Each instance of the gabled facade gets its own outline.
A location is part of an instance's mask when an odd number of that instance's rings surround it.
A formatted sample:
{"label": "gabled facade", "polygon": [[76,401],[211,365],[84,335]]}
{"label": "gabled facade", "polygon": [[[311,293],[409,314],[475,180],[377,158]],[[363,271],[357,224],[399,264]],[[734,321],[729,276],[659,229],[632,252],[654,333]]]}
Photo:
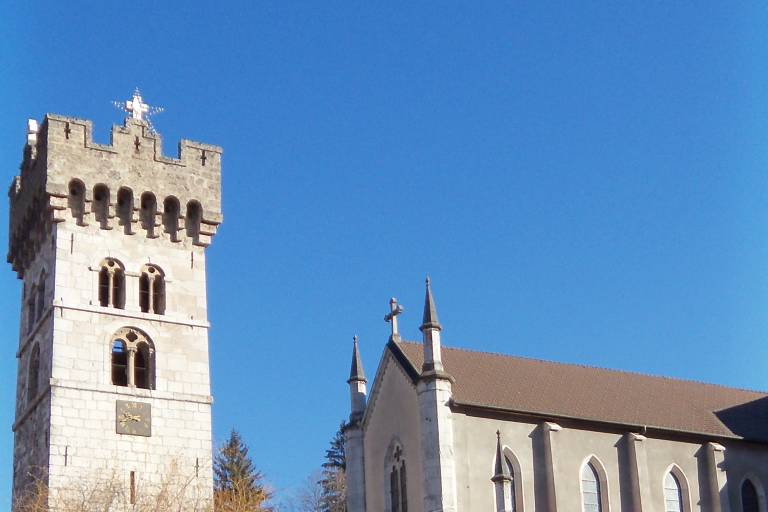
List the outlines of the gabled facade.
{"label": "gabled facade", "polygon": [[[617,512],[768,512],[768,394],[706,384],[441,347],[441,329],[428,283],[422,332],[423,343],[402,342],[395,327],[384,352],[366,404],[358,400],[346,432],[348,460],[349,512],[453,512],[457,511],[522,512]],[[355,354],[360,369],[357,344]]]}

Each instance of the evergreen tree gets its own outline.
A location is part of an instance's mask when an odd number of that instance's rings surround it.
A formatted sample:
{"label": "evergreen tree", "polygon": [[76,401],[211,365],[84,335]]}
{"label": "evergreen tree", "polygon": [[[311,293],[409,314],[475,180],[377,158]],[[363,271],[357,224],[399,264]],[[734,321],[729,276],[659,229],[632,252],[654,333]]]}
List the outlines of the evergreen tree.
{"label": "evergreen tree", "polygon": [[326,451],[326,460],[322,465],[322,477],[319,483],[321,488],[320,510],[323,512],[346,512],[346,487],[345,470],[346,466],[343,431],[346,425],[343,421],[331,442],[330,446]]}
{"label": "evergreen tree", "polygon": [[338,430],[330,443],[330,447],[326,451],[326,461],[322,465],[323,468],[338,468],[345,470],[346,466],[343,431],[346,427],[346,423],[342,421]]}
{"label": "evergreen tree", "polygon": [[233,429],[228,440],[220,447],[215,456],[213,465],[214,473],[214,483],[215,505],[216,512],[255,512],[268,510],[265,506],[270,494],[264,485],[262,472],[256,470],[248,454],[248,449],[238,432]]}

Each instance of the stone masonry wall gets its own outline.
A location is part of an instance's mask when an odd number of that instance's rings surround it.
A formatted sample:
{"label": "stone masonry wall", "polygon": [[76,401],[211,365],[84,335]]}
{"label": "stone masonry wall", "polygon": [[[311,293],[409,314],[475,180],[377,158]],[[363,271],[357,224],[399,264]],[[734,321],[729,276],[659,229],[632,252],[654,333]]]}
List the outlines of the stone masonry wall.
{"label": "stone masonry wall", "polygon": [[[211,416],[205,262],[205,249],[221,221],[220,196],[220,147],[182,140],[177,160],[162,156],[160,138],[141,121],[127,120],[125,126],[113,128],[111,146],[93,144],[90,121],[47,115],[36,137],[26,148],[21,176],[15,179],[10,189],[11,217],[9,260],[28,288],[45,266],[49,282],[46,286],[45,312],[31,333],[24,332],[26,308],[22,308],[14,461],[14,491],[17,495],[32,464],[45,466],[52,499],[70,489],[98,485],[99,479],[110,478],[127,489],[131,472],[139,498],[171,480],[185,483],[188,495],[204,505],[210,501],[212,486],[211,451]],[[154,345],[155,389],[112,385],[111,352],[115,332],[126,326],[144,332]],[[143,402],[151,405],[152,427],[151,437],[116,434],[116,404],[117,400]],[[98,283],[100,264],[106,257],[118,260],[125,270],[125,305],[120,309],[100,305]],[[159,266],[165,277],[165,312],[160,314],[142,312],[139,303],[139,276],[144,264]],[[28,357],[35,342],[41,346],[40,397],[27,399]],[[171,234],[163,224],[165,197],[178,199],[180,210]],[[202,205],[198,232],[188,237],[185,224],[187,203]],[[149,192],[157,199],[154,223],[149,230],[142,218],[142,197]],[[84,185],[84,210],[80,216],[69,198],[73,179]],[[107,218],[97,218],[95,187],[108,187]],[[120,213],[117,198],[119,189],[128,190],[132,196],[129,222]]]}

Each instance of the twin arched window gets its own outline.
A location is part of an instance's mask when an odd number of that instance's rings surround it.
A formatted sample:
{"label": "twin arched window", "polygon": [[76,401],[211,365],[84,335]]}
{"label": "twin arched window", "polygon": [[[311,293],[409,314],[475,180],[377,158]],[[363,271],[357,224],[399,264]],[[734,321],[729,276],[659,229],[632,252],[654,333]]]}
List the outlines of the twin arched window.
{"label": "twin arched window", "polygon": [[142,269],[139,281],[139,303],[142,312],[151,312],[157,314],[163,314],[165,309],[165,284],[163,272],[158,267],[151,265],[145,265]]}
{"label": "twin arched window", "polygon": [[407,491],[407,483],[406,466],[402,449],[399,445],[395,445],[392,455],[392,461],[389,473],[389,498],[388,503],[389,505],[388,512],[408,512]]}
{"label": "twin arched window", "polygon": [[111,351],[111,379],[113,385],[151,389],[155,389],[155,359],[154,346],[148,336],[138,329],[130,328],[122,328],[113,337]]}
{"label": "twin arched window", "polygon": [[[125,271],[123,265],[118,261],[112,258],[107,258],[101,262],[98,279],[98,292],[99,304],[103,307],[113,307],[122,310],[125,306]],[[142,269],[139,279],[139,305],[142,312],[148,312],[162,315],[165,311],[165,279],[164,274],[160,268],[154,265],[145,265]]]}
{"label": "twin arched window", "polygon": [[106,258],[101,264],[99,272],[98,292],[100,305],[104,307],[113,307],[119,309],[124,309],[125,291],[125,277],[123,265],[113,258]]}

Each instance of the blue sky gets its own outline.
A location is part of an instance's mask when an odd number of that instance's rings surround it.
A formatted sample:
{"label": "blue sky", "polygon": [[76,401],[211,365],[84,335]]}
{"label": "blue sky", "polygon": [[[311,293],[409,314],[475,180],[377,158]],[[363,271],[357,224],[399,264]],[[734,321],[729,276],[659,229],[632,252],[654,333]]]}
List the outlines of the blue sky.
{"label": "blue sky", "polygon": [[[223,145],[224,223],[208,253],[214,431],[219,442],[233,426],[241,431],[257,464],[278,492],[287,492],[320,465],[327,443],[348,411],[346,382],[353,334],[359,333],[367,372],[372,378],[389,330],[382,319],[393,294],[406,306],[400,328],[406,337],[418,339],[424,275],[430,273],[447,345],[768,390],[768,31],[768,10],[764,3],[668,2],[383,2],[144,2],[110,6],[105,3],[2,3],[0,59],[0,179],[9,184],[21,159],[26,119],[52,112],[94,120],[96,140],[105,142],[121,115],[110,105],[140,86],[147,101],[167,108],[155,121],[170,155],[181,137]],[[6,355],[0,364],[0,506],[9,500],[18,315],[19,283],[8,266],[0,275],[0,343]],[[0,238],[6,240],[7,207],[0,209]]]}

